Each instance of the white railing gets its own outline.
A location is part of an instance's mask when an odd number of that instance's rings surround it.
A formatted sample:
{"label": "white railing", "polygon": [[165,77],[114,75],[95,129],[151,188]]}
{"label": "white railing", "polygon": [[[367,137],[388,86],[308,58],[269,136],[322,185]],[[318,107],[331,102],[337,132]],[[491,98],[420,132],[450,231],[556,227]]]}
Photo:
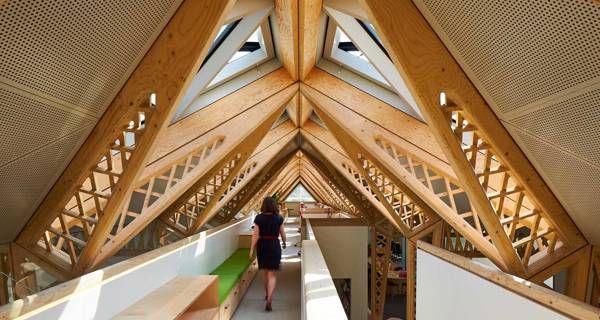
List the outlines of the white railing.
{"label": "white railing", "polygon": [[253,220],[253,215],[243,219],[206,231],[171,244],[85,275],[4,306],[0,307],[0,319],[109,319],[125,309],[176,276],[209,274],[238,248],[239,234],[249,231]]}
{"label": "white railing", "polygon": [[424,242],[419,241],[417,245],[416,308],[416,319],[564,319],[600,319],[600,309],[594,307],[517,277],[492,268]]}
{"label": "white railing", "polygon": [[326,263],[312,229],[309,219],[305,219],[305,238],[307,239],[302,241],[301,268],[302,278],[302,306],[301,315],[303,320],[332,319],[330,320],[347,319],[346,315]]}

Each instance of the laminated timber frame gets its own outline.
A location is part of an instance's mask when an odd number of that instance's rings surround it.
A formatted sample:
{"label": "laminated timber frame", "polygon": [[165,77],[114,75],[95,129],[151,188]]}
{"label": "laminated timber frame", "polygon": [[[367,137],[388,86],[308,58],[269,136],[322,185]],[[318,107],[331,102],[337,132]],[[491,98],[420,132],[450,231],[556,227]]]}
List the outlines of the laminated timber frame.
{"label": "laminated timber frame", "polygon": [[[197,71],[209,48],[226,14],[233,5],[233,0],[215,1],[184,1],[112,102],[96,127],[44,200],[16,241],[24,247],[34,252],[52,264],[61,266],[69,274],[80,274],[92,266],[94,257],[107,239],[124,202],[131,193],[133,184],[140,175],[160,131],[167,126],[193,75]],[[78,219],[87,241],[82,241],[70,234],[67,222],[71,219]],[[97,212],[92,216],[86,215],[81,206],[81,197],[93,196]],[[106,191],[98,190],[98,179],[107,180],[111,187]],[[69,211],[70,203],[75,203],[78,210]],[[56,235],[55,243],[51,243],[49,233]],[[59,241],[63,249],[56,247]]]}
{"label": "laminated timber frame", "polygon": [[[243,207],[261,185],[270,179],[269,173],[273,170],[278,170],[277,162],[287,161],[292,155],[292,151],[295,144],[293,140],[298,135],[298,130],[295,126],[281,125],[270,132],[263,140],[255,153],[249,160],[258,163],[253,175],[250,172],[248,176],[238,177],[231,185],[229,189],[219,201],[215,208],[217,211],[213,218],[216,222],[220,224],[229,222],[235,215],[241,211]],[[278,131],[286,134],[280,137],[276,134],[273,134],[274,138],[279,138],[273,143],[269,137],[273,133]],[[283,158],[279,159],[278,155],[283,154]]]}
{"label": "laminated timber frame", "polygon": [[[413,3],[409,0],[359,1],[361,5],[376,28],[392,60],[410,89],[432,131],[468,195],[471,205],[483,223],[487,234],[501,255],[503,270],[522,276],[532,275],[585,245],[586,241],[568,215],[467,77]],[[500,188],[490,188],[492,179],[500,180]],[[518,236],[518,229],[524,230],[525,236]],[[398,12],[402,12],[403,19],[397,19]],[[440,99],[442,91],[446,100]],[[483,248],[475,244],[483,253]],[[507,208],[510,202],[512,208]]]}
{"label": "laminated timber frame", "polygon": [[[589,269],[596,273],[591,294],[597,301],[600,295],[598,250],[591,248],[552,194],[410,0],[359,1],[364,11],[355,2],[324,1],[328,6],[372,22],[428,122],[428,126],[397,111],[382,102],[313,67],[317,57],[316,35],[323,1],[303,0],[276,0],[274,10],[279,42],[278,55],[283,67],[168,127],[168,123],[223,20],[231,20],[245,13],[227,13],[233,1],[186,1],[181,6],[109,108],[88,140],[65,171],[12,247],[64,279],[92,270],[102,264],[153,221],[165,224],[183,237],[195,233],[208,221],[227,222],[240,212],[259,208],[262,197],[277,191],[287,196],[299,182],[304,184],[319,201],[363,218],[381,234],[390,234],[396,230],[409,239],[408,295],[414,302],[414,241],[433,233],[434,244],[464,255],[482,253],[505,271],[539,282],[563,269],[582,273],[566,293],[581,299]],[[385,271],[378,268],[372,276],[378,283],[374,314],[381,315],[385,294]],[[285,108],[297,130],[286,124],[268,131]],[[299,155],[289,143],[299,133],[306,142]],[[331,130],[324,129],[308,119],[313,109]],[[71,229],[83,230],[84,240],[70,234]],[[455,199],[468,197],[468,206],[461,208]],[[388,256],[377,253],[378,263],[387,265]],[[442,104],[439,97],[443,91],[447,101]],[[400,11],[405,19],[394,19]],[[286,156],[275,159],[285,149]],[[279,135],[286,128],[290,129],[286,135]]]}

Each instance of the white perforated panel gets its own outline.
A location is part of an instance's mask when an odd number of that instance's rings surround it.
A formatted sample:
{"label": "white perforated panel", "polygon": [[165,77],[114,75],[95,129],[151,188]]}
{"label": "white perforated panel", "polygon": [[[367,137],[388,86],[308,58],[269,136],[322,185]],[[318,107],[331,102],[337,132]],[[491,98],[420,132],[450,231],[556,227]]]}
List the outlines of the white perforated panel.
{"label": "white perforated panel", "polygon": [[83,109],[99,117],[118,91],[181,0],[157,0],[135,1],[105,0],[79,1],[9,0],[0,2],[0,76]]}
{"label": "white perforated panel", "polygon": [[588,240],[600,245],[600,211],[600,135],[600,2],[589,0],[540,0],[532,1],[510,0],[503,1],[481,0],[468,1],[452,0],[413,0],[443,42],[514,138],[559,199]]}
{"label": "white perforated panel", "polygon": [[70,161],[108,106],[183,0],[92,0],[88,1],[0,0],[0,195],[0,243],[11,241],[26,223],[55,181]]}
{"label": "white perforated panel", "polygon": [[2,197],[0,203],[0,243],[12,241],[20,231],[46,194],[74,155],[89,133],[87,128],[70,134],[55,142],[35,151],[24,157],[0,168],[0,176],[2,180],[0,184],[0,193]]}
{"label": "white perforated panel", "polygon": [[561,201],[568,211],[577,213],[571,217],[591,243],[600,243],[600,235],[597,222],[600,218],[599,206],[600,202],[600,167],[592,165],[568,154],[543,141],[507,125],[513,135],[529,157],[534,165],[542,174],[549,185]]}
{"label": "white perforated panel", "polygon": [[445,36],[455,48],[460,57],[485,90],[494,107],[503,113],[516,109],[534,101],[593,79],[599,78],[600,70],[600,6],[592,0],[537,0],[533,1],[513,0],[498,1],[490,0],[465,1],[461,0],[414,0],[431,23],[435,23]]}
{"label": "white perforated panel", "polygon": [[600,166],[600,88],[560,101],[554,102],[534,111],[508,121],[513,125],[529,133],[550,143],[570,151],[579,157]]}
{"label": "white perforated panel", "polygon": [[13,161],[49,143],[67,135],[74,131],[84,128],[93,128],[95,120],[86,116],[64,110],[32,98],[18,94],[8,87],[4,88],[0,85],[0,129],[0,160],[0,167],[6,165],[9,161]]}

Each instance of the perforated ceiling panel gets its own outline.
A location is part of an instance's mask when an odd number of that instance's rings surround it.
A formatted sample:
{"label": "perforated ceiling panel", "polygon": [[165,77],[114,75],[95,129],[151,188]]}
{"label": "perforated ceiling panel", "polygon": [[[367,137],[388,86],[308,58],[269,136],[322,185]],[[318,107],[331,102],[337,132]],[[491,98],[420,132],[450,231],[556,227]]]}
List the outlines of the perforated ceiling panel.
{"label": "perforated ceiling panel", "polygon": [[71,159],[85,139],[90,130],[84,129],[72,133],[0,168],[0,176],[4,180],[0,184],[0,193],[2,197],[0,204],[0,243],[12,241],[20,231],[27,221],[30,214],[34,211],[68,163],[65,159]]}
{"label": "perforated ceiling panel", "polygon": [[567,210],[577,214],[572,214],[572,218],[584,234],[588,235],[588,240],[598,242],[598,223],[592,223],[598,221],[600,198],[600,168],[567,153],[549,144],[544,141],[508,125],[506,125],[532,161],[541,172],[546,180],[552,185],[555,192]]}
{"label": "perforated ceiling panel", "polygon": [[145,52],[162,27],[165,18],[175,7],[178,0],[125,1],[111,0],[77,1],[9,0],[0,6],[0,69],[4,78],[83,109],[97,116],[101,115],[107,105],[113,98],[137,62]]}
{"label": "perforated ceiling panel", "polygon": [[113,99],[183,0],[103,0],[81,1],[8,0],[0,2],[0,192],[0,243],[11,241],[18,234],[86,138]]}
{"label": "perforated ceiling panel", "polygon": [[0,109],[3,113],[0,117],[0,150],[0,167],[46,145],[49,141],[53,141],[85,127],[90,128],[94,125],[95,119],[48,104],[34,96],[27,96],[24,92],[19,93],[12,91],[7,87],[3,88],[0,83]]}
{"label": "perforated ceiling panel", "polygon": [[590,241],[600,245],[600,228],[590,228],[600,225],[600,200],[598,187],[600,180],[600,3],[589,0],[542,0],[530,1],[512,0],[502,1],[480,0],[469,1],[451,0],[413,0],[430,24],[498,116],[530,159]]}

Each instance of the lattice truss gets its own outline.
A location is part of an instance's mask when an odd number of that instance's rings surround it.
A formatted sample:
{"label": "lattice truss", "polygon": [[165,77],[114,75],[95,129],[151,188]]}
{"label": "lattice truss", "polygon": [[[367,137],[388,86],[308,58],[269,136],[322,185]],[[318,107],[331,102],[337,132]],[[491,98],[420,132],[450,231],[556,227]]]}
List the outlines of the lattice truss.
{"label": "lattice truss", "polygon": [[348,211],[347,212],[357,216],[360,215],[360,211],[358,209],[346,196],[337,186],[331,179],[325,178],[324,180],[331,189],[342,202],[341,207]]}
{"label": "lattice truss", "polygon": [[379,225],[371,227],[371,254],[370,258],[371,264],[371,310],[374,319],[381,319],[383,315],[383,311],[385,303],[388,272],[391,252],[391,245],[393,232],[392,228],[386,228],[382,225]]}
{"label": "lattice truss", "polygon": [[117,221],[111,232],[113,236],[125,229],[132,222],[137,218],[144,214],[151,206],[165,194],[183,180],[192,176],[196,176],[194,169],[198,167],[212,155],[215,151],[221,147],[225,139],[224,137],[218,137],[202,145],[177,161],[158,171],[159,173],[148,177],[138,183],[138,187],[134,191],[121,212]]}
{"label": "lattice truss", "polygon": [[[472,208],[468,200],[468,196],[457,180],[441,173],[405,150],[383,138],[379,137],[375,139],[376,144],[385,151],[389,156],[395,160],[411,175],[419,181],[448,206],[452,209],[452,211],[489,240],[487,233],[477,214]],[[444,224],[443,242],[442,246],[446,249],[455,253],[465,255],[479,255],[476,248],[461,234],[449,224]]]}
{"label": "lattice truss", "polygon": [[218,211],[213,220],[219,224],[225,223],[231,220],[240,210],[241,201],[245,198],[249,188],[248,187],[240,188],[241,183],[255,170],[257,166],[257,162],[253,162],[244,168],[236,177],[231,183],[229,187],[222,195],[220,201],[224,199],[228,194],[234,194],[234,196],[221,207]]}
{"label": "lattice truss", "polygon": [[342,209],[349,213],[356,211],[354,207],[344,194],[339,191],[327,176],[321,173],[317,172],[312,163],[304,160],[303,164],[303,168],[312,179],[315,183],[315,187],[320,189],[326,195],[331,206],[337,209]]}
{"label": "lattice truss", "polygon": [[196,223],[214,198],[222,196],[221,188],[226,188],[226,182],[237,166],[240,165],[241,155],[238,153],[226,162],[212,177],[202,184],[194,187],[178,200],[168,209],[161,215],[161,219],[170,226],[185,235],[190,235],[198,230],[201,227]]}
{"label": "lattice truss", "polygon": [[[347,163],[343,163],[342,166],[358,184],[364,188],[367,194],[371,195],[375,201],[381,202],[393,213],[392,218],[398,222],[401,227],[406,228],[403,232],[407,237],[419,231],[431,218],[428,213],[424,212],[413,200],[404,193],[368,159],[363,154],[358,154],[357,159],[360,166],[367,174],[368,179],[370,179],[372,184],[376,188],[377,192],[373,189],[366,177]],[[384,197],[382,199],[378,194],[378,192]]]}
{"label": "lattice truss", "polygon": [[97,225],[103,220],[105,208],[113,193],[118,186],[120,178],[128,168],[128,162],[136,151],[136,145],[143,135],[146,129],[145,125],[150,119],[155,109],[155,105],[151,105],[149,101],[137,107],[132,107],[129,113],[122,121],[122,128],[110,139],[111,143],[105,146],[105,150],[103,154],[89,171],[85,179],[70,196],[70,199],[60,212],[56,212],[56,217],[42,235],[38,245],[54,256],[71,265],[75,265],[89,240],[93,235]]}
{"label": "lattice truss", "polygon": [[[507,236],[521,259],[522,264],[526,267],[546,254],[550,254],[563,243],[559,237],[556,226],[552,225],[547,212],[536,206],[526,191],[513,176],[510,170],[500,160],[497,156],[498,152],[478,134],[478,128],[469,121],[468,115],[458,106],[447,106],[442,109],[446,116],[449,125],[456,137],[461,143],[463,152],[475,173]],[[541,255],[532,259],[537,254]]]}

